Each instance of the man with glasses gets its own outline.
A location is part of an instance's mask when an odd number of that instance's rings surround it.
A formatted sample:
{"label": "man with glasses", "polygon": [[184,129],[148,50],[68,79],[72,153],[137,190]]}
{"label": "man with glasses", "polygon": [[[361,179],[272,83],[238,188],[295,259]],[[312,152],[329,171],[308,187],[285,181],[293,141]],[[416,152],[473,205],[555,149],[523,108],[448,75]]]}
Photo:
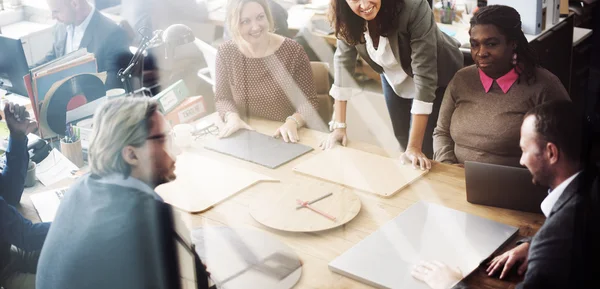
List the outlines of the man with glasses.
{"label": "man with glasses", "polygon": [[[69,189],[61,203],[41,253],[36,282],[37,288],[173,288],[173,280],[179,278],[177,272],[172,272],[174,259],[172,224],[163,220],[170,218],[170,209],[154,190],[159,185],[174,180],[175,153],[171,144],[171,129],[165,118],[158,110],[158,103],[148,98],[123,97],[108,101],[95,114],[89,152],[90,174],[82,177]],[[198,288],[207,288],[206,271],[199,265],[200,275]]]}

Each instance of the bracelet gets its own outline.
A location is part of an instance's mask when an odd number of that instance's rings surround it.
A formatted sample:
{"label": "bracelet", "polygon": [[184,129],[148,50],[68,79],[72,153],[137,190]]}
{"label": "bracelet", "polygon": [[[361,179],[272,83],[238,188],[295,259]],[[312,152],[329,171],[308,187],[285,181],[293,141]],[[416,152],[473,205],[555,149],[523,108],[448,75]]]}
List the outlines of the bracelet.
{"label": "bracelet", "polygon": [[286,119],[286,122],[291,119],[292,120],[296,123],[298,129],[300,127],[300,123],[299,122],[296,118],[292,116],[288,116]]}

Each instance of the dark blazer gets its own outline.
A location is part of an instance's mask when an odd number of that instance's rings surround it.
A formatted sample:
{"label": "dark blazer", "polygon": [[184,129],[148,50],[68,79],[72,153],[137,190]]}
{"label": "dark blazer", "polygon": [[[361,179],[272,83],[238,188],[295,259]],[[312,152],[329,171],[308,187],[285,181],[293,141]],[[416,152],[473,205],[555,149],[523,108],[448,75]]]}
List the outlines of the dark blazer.
{"label": "dark blazer", "polygon": [[[397,19],[398,23],[396,33],[391,33],[388,39],[395,57],[402,66],[407,75],[413,77],[416,87],[416,94],[415,99],[425,102],[433,102],[435,98],[435,92],[438,87],[445,87],[459,69],[463,67],[464,60],[459,48],[461,43],[441,32],[436,23],[430,7],[426,0],[405,0],[399,3],[400,9]],[[383,73],[383,68],[371,60],[364,43],[352,46],[341,40],[337,40],[337,47],[334,57],[334,67],[335,75],[334,84],[339,87],[352,87],[354,81],[351,76],[355,69],[357,53],[378,73]]]}
{"label": "dark blazer", "polygon": [[[544,224],[532,239],[527,239],[517,242],[531,242],[528,254],[528,266],[523,282],[517,285],[516,289],[535,289],[598,288],[599,283],[600,269],[598,262],[600,258],[600,181],[597,168],[590,168],[578,175],[565,190],[555,204]],[[462,281],[451,289],[463,289],[472,288]]]}
{"label": "dark blazer", "polygon": [[0,274],[10,259],[10,249],[12,245],[26,251],[40,251],[50,226],[50,223],[40,223],[34,224],[29,220],[23,217],[15,207],[19,204],[23,191],[23,187],[29,161],[29,156],[27,150],[27,139],[17,139],[10,137],[6,156],[6,165],[0,175]]}
{"label": "dark blazer", "polygon": [[[123,86],[116,76],[118,70],[127,65],[131,54],[128,50],[129,40],[125,31],[113,21],[103,15],[99,11],[93,10],[93,15],[81,41],[80,48],[87,48],[88,52],[94,53],[97,61],[98,68],[98,72],[106,71],[108,75],[106,82],[107,89]],[[65,55],[67,34],[66,25],[62,23],[58,23],[54,29],[54,36],[53,49],[48,53],[44,59],[35,65],[35,67],[61,57]]]}
{"label": "dark blazer", "polygon": [[598,198],[600,182],[596,168],[586,170],[576,177],[566,189],[555,204],[550,214],[540,229],[533,238],[529,251],[529,258],[527,271],[524,280],[517,288],[523,289],[542,288],[546,289],[557,288],[598,288],[598,279],[600,272],[600,267],[597,263],[600,257],[600,221],[599,202]]}

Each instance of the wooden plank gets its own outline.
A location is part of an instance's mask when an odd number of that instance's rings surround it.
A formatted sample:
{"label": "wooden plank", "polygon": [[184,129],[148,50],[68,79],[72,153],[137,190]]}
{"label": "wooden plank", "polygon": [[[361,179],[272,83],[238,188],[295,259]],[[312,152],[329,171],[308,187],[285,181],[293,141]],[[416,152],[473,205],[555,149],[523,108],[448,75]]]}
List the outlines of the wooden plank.
{"label": "wooden plank", "polygon": [[320,179],[329,181],[346,186],[379,195],[383,197],[390,197],[404,188],[424,175],[428,171],[416,170],[411,167],[413,166],[401,164],[400,160],[383,157],[348,148],[337,146],[336,148],[324,151],[295,167],[294,171]]}
{"label": "wooden plank", "polygon": [[186,153],[177,158],[175,174],[178,178],[174,181],[160,186],[156,188],[156,192],[168,203],[190,213],[197,213],[205,211],[245,189],[261,181],[269,181],[273,182],[277,180],[267,176],[223,163],[192,153]]}

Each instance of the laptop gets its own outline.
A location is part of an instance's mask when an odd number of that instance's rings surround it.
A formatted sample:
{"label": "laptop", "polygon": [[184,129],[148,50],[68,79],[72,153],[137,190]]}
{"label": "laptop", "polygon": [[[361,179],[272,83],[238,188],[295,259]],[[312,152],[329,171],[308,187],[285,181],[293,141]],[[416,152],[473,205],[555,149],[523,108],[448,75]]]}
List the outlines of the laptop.
{"label": "laptop", "polygon": [[548,188],[535,185],[532,182],[532,175],[527,169],[507,166],[466,161],[465,164],[465,173],[467,201],[474,204],[490,206],[535,213],[542,213],[540,206],[542,202],[548,195]]}
{"label": "laptop", "polygon": [[60,203],[68,189],[68,187],[63,187],[65,188],[56,189],[33,194],[30,197],[31,200],[42,222],[52,222],[59,207]]}

